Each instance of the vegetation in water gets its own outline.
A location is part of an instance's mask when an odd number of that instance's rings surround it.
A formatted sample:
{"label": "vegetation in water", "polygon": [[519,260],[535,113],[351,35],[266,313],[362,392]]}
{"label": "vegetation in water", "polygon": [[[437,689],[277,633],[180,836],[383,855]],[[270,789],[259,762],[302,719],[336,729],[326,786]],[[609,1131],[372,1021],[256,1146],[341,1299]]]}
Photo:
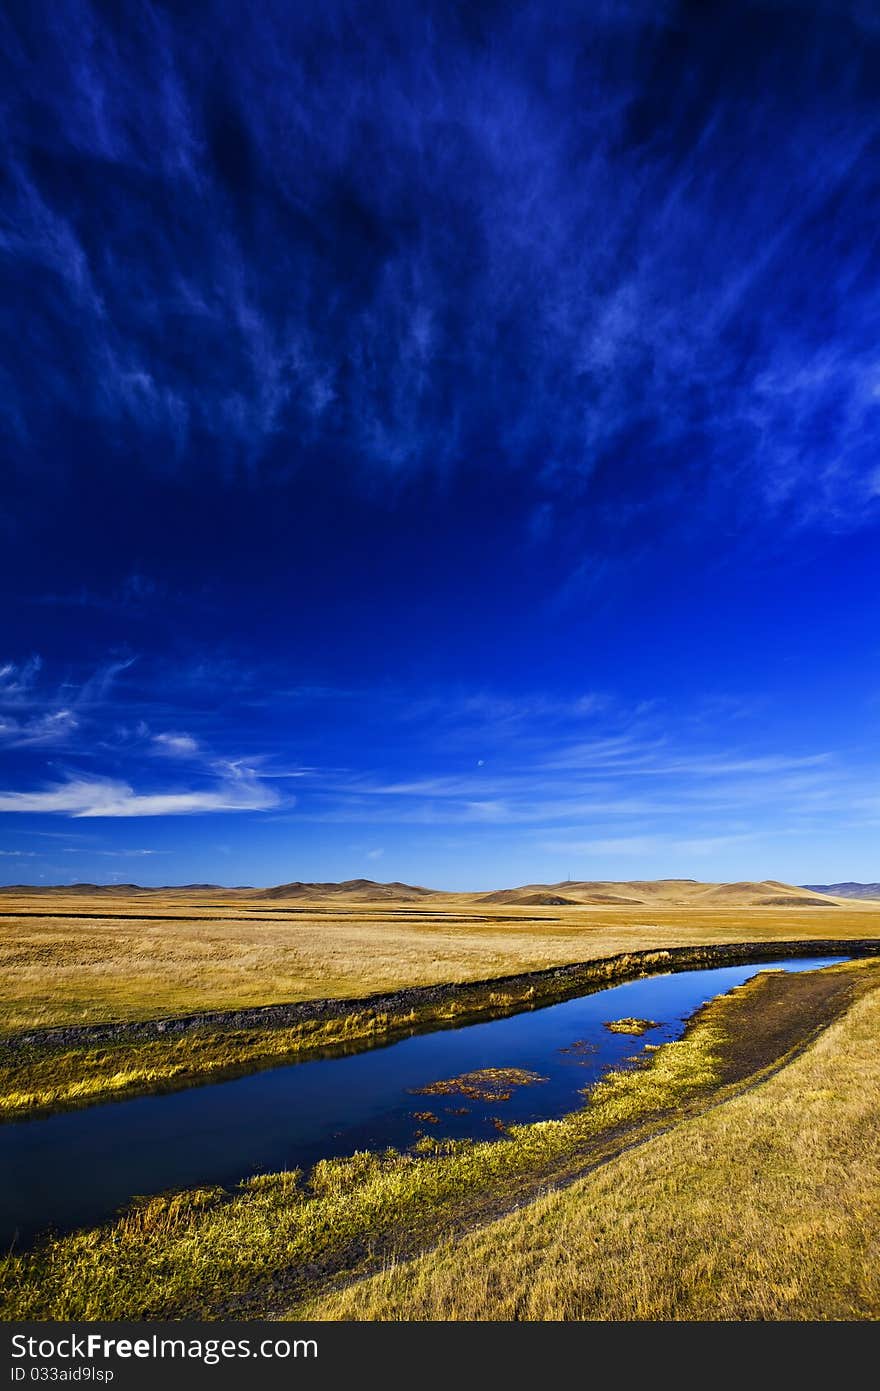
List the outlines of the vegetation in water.
{"label": "vegetation in water", "polygon": [[513,1067],[503,1068],[489,1067],[461,1074],[452,1078],[439,1080],[418,1088],[411,1089],[412,1095],[453,1095],[460,1094],[470,1099],[492,1102],[502,1102],[510,1099],[515,1088],[543,1083],[549,1079],[533,1071]]}
{"label": "vegetation in water", "polygon": [[588,1040],[577,1040],[569,1046],[560,1047],[557,1051],[561,1054],[570,1055],[577,1059],[582,1059],[591,1056],[599,1051],[597,1044]]}
{"label": "vegetation in water", "polygon": [[652,1029],[658,1027],[658,1023],[652,1020],[633,1017],[625,1017],[620,1019],[606,1022],[603,1026],[610,1032],[627,1035],[640,1036]]}

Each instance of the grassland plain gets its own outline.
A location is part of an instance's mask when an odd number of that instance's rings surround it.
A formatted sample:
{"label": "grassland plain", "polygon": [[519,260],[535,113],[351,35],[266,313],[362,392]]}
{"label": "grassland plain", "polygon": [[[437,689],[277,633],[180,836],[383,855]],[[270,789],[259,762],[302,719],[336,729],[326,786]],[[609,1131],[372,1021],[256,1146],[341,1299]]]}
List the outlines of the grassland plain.
{"label": "grassland plain", "polygon": [[[356,1003],[374,994],[449,982],[463,984],[650,950],[741,942],[817,941],[880,937],[880,904],[817,905],[769,885],[784,907],[755,904],[755,886],[702,886],[687,882],[660,893],[656,885],[637,885],[645,904],[593,904],[537,909],[436,895],[413,902],[277,902],[239,892],[63,895],[0,894],[0,1118],[6,1119],[153,1089],[190,1084],[328,1049],[352,1047],[424,1024],[529,1002],[536,988],[528,983],[410,1006],[393,999],[385,1009]],[[206,1025],[186,1034],[89,1038],[88,1027],[171,1019],[183,1012],[228,1011],[342,997],[351,1001],[337,1017],[290,1022],[286,1027]],[[62,1032],[25,1048],[17,1046],[23,1035],[54,1028]]]}
{"label": "grassland plain", "polygon": [[665,946],[782,939],[880,937],[880,903],[801,903],[797,898],[765,907],[716,894],[675,903],[659,897],[642,904],[530,907],[465,902],[453,895],[413,903],[365,902],[346,907],[325,901],[281,905],[240,894],[117,896],[14,894],[0,893],[0,1035],[35,1027],[150,1018],[333,996],[361,996],[404,987],[452,981],[479,980],[625,952]]}
{"label": "grassland plain", "polygon": [[397,1264],[295,1311],[294,1316],[333,1320],[877,1320],[880,1307],[880,990],[860,999],[803,1054],[759,1086],[618,1157],[563,1191],[553,1192],[454,1242],[448,1240],[413,1261]]}
{"label": "grassland plain", "polygon": [[[42,1243],[31,1252],[8,1256],[0,1268],[0,1301],[6,1318],[82,1319],[281,1316],[290,1309],[335,1317],[333,1299],[355,1301],[341,1316],[372,1316],[374,1289],[378,1308],[388,1287],[368,1281],[315,1306],[314,1297],[433,1247],[452,1230],[460,1234],[583,1174],[671,1127],[686,1136],[688,1119],[717,1104],[723,1112],[744,1087],[760,1083],[817,1036],[817,1032],[880,984],[879,963],[864,960],[818,972],[762,974],[700,1012],[682,1039],[652,1051],[644,1068],[610,1074],[589,1092],[583,1108],[560,1120],[512,1127],[504,1138],[492,1143],[421,1141],[421,1153],[364,1153],[318,1164],[309,1174],[291,1173],[255,1177],[232,1191],[204,1189],[144,1201],[110,1225]],[[825,1146],[824,1124],[838,1169],[846,1171],[846,1197],[857,1217],[876,1197],[876,1152],[859,1139],[851,1171],[843,1141],[863,1123],[868,1101],[876,1108],[880,1080],[876,1052],[880,1010],[859,1011],[822,1053],[828,1075],[810,1083],[818,1096],[811,1102],[815,1145]],[[859,1309],[873,1296],[848,1226],[840,1242],[840,1261],[848,1260]],[[774,1162],[772,1151],[756,1151],[748,1175],[732,1166],[717,1197],[737,1211],[737,1184],[755,1186],[754,1167]],[[803,1185],[837,1181],[826,1168],[794,1176]],[[701,1207],[694,1204],[694,1244],[705,1244],[713,1234],[699,1231]],[[790,1108],[792,1125],[805,1101],[797,1080]],[[453,1247],[441,1246],[431,1259],[454,1261]],[[407,1267],[394,1267],[383,1278],[405,1280]],[[860,1068],[868,1065],[868,1096],[863,1095]],[[463,1317],[493,1317],[491,1299],[482,1312]],[[675,1201],[687,1203],[687,1192],[680,1185]],[[789,1064],[773,1086],[799,1064]]]}

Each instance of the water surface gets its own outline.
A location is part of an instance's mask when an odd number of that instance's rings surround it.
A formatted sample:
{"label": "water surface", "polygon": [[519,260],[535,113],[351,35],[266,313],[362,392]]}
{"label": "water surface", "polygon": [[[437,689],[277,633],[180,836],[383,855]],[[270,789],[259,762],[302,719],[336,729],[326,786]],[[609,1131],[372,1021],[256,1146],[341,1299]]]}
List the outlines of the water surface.
{"label": "water surface", "polygon": [[[348,1154],[359,1148],[410,1147],[421,1133],[460,1138],[498,1138],[496,1122],[524,1122],[561,1116],[584,1103],[580,1093],[610,1067],[641,1055],[646,1044],[661,1044],[680,1037],[687,1019],[701,1005],[767,969],[804,971],[846,959],[823,957],[693,970],[648,977],[499,1019],[425,1032],[348,1056],[309,1060],[253,1073],[233,1080],[96,1106],[41,1119],[0,1126],[0,1241],[26,1243],[48,1227],[67,1230],[103,1221],[135,1196],[205,1184],[230,1185],[251,1174],[311,1165],[321,1158]],[[412,1091],[433,1082],[488,1067],[527,1069],[547,1079],[539,1084],[515,1089],[508,1100],[494,1103],[457,1096],[416,1096]],[[657,1025],[640,1037],[611,1033],[605,1023],[627,1017],[650,1019]],[[418,1111],[435,1113],[437,1124],[415,1118]]]}

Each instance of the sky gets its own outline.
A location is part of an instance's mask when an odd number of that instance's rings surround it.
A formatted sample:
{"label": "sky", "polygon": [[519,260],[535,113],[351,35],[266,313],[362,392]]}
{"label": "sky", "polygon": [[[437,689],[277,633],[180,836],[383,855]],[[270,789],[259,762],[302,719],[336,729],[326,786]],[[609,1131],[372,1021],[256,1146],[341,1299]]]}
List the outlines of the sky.
{"label": "sky", "polygon": [[880,880],[880,18],[869,0],[668,3],[664,0],[249,4],[13,0],[0,14],[0,418],[0,883],[258,884],[365,877],[471,890],[565,879]]}

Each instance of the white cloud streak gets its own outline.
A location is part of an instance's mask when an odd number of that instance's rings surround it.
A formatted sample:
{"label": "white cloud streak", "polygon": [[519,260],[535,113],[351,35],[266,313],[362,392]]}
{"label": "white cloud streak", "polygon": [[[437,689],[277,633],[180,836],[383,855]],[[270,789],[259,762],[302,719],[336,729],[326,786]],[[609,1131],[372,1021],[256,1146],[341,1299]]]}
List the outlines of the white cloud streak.
{"label": "white cloud streak", "polygon": [[138,793],[127,783],[120,780],[72,777],[65,781],[33,792],[0,792],[0,812],[23,813],[57,813],[75,818],[172,816],[203,813],[261,811],[277,806],[281,798],[271,789],[266,787],[252,771],[229,765],[226,777],[208,789]]}
{"label": "white cloud streak", "polygon": [[188,759],[197,756],[200,752],[200,746],[198,742],[192,735],[185,733],[163,732],[153,736],[153,744],[159,752],[167,756]]}

